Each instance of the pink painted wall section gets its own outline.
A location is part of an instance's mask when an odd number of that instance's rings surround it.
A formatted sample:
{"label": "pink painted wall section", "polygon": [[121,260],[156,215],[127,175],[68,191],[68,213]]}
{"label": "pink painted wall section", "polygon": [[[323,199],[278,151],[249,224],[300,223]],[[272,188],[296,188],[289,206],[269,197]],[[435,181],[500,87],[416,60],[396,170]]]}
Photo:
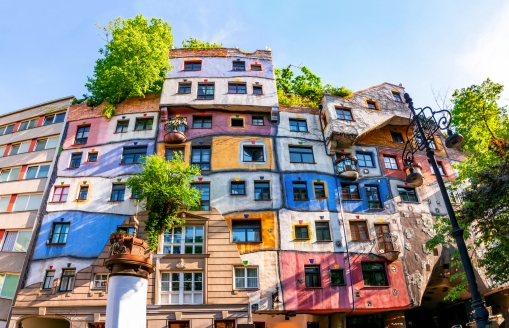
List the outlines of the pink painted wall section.
{"label": "pink painted wall section", "polygon": [[[360,310],[387,309],[408,308],[410,303],[405,277],[401,261],[399,260],[392,262],[382,261],[380,257],[375,257],[375,261],[380,262],[385,264],[387,279],[390,286],[379,287],[365,286],[363,276],[361,265],[362,262],[374,262],[369,255],[355,254],[351,254],[351,261],[353,284],[355,292],[360,292],[360,297],[356,297],[355,304],[355,309]],[[369,302],[371,306],[367,303]]]}
{"label": "pink painted wall section", "polygon": [[[350,283],[348,270],[344,270],[346,286],[331,286],[330,281],[330,269],[335,269],[335,265],[339,265],[338,269],[345,269],[344,254],[338,253],[313,253],[281,252],[280,258],[283,292],[285,303],[285,309],[294,311],[301,310],[309,310],[322,311],[331,310],[338,311],[351,309],[351,291],[348,287]],[[309,265],[319,265],[321,272],[321,288],[306,288],[304,268]],[[299,284],[297,279],[302,279],[303,283]],[[310,263],[310,259],[313,259],[313,263]]]}
{"label": "pink painted wall section", "polygon": [[[185,133],[187,138],[190,139],[197,137],[216,134],[219,135],[229,134],[250,135],[275,135],[275,130],[270,123],[270,114],[266,113],[254,113],[240,112],[236,113],[232,112],[221,112],[212,110],[206,111],[200,111],[182,107],[171,107],[167,109],[168,111],[168,118],[173,118],[179,115],[186,118],[188,123],[188,128]],[[202,116],[212,116],[212,128],[200,129],[192,129],[193,117],[199,117]],[[238,128],[229,126],[231,118],[244,118],[244,127]],[[263,116],[264,120],[264,126],[252,125],[252,116]],[[163,141],[166,132],[164,129],[164,122],[161,122],[158,139],[158,141]]]}

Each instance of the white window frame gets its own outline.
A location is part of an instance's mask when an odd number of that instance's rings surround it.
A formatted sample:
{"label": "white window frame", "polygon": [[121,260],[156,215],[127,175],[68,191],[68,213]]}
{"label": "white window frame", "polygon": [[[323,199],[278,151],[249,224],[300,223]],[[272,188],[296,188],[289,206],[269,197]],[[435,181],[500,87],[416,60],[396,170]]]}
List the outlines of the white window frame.
{"label": "white window frame", "polygon": [[4,157],[5,149],[7,148],[6,144],[5,146],[0,146],[0,158],[3,157]]}
{"label": "white window frame", "polygon": [[[49,164],[42,164],[30,166],[27,166],[27,169],[24,174],[23,179],[33,179],[42,178],[40,177],[39,176],[41,166],[49,166],[50,169],[51,167],[51,163],[47,163]],[[36,176],[33,178],[27,178],[27,175],[30,168],[34,168],[32,167],[37,167]],[[45,177],[41,177],[43,178],[47,178],[47,176]],[[49,173],[49,168],[48,170],[48,175]]]}
{"label": "white window frame", "polygon": [[[36,148],[37,150],[37,146],[39,142],[40,141],[45,140],[45,144],[43,149],[40,150],[55,149],[58,147],[58,136],[51,136],[53,137],[49,137],[37,139],[36,143],[34,147],[34,152]],[[48,148],[48,142],[50,139],[54,139],[55,138],[57,139],[57,143],[54,148]],[[40,151],[39,149],[38,151]]]}
{"label": "white window frame", "polygon": [[[4,129],[0,135],[11,134],[9,133],[14,133],[14,130],[15,124],[8,124],[6,125],[0,127],[0,128],[4,128]],[[7,133],[5,133],[5,132],[9,126],[13,126],[13,132]]]}
{"label": "white window frame", "polygon": [[19,178],[19,174],[21,171],[22,167],[12,167],[10,168],[5,168],[0,171],[0,177],[3,173],[3,172],[8,170],[10,171],[8,176],[6,180],[4,181],[0,181],[3,182],[15,181],[19,180],[18,178],[14,179],[10,180],[13,168],[14,169],[20,168],[19,169],[21,170],[18,172],[18,176]]}
{"label": "white window frame", "polygon": [[6,296],[2,296],[1,294],[4,287],[4,286],[7,276],[17,276],[18,278],[18,283],[19,285],[19,281],[20,275],[19,274],[1,273],[0,274],[1,277],[3,274],[3,279],[0,279],[0,297],[2,298],[13,299],[11,298]]}
{"label": "white window frame", "polygon": [[[53,287],[54,280],[55,278],[55,274],[56,274],[55,270],[46,270],[44,276],[42,284],[41,289],[46,290],[51,290]],[[49,287],[46,286],[46,282],[47,278],[51,278],[49,282]],[[51,275],[47,275],[51,273],[53,274]]]}
{"label": "white window frame", "polygon": [[[205,284],[203,271],[191,271],[193,272],[186,271],[180,272],[170,271],[172,272],[167,271],[165,272],[161,272],[161,276],[159,289],[160,295],[161,304],[203,304],[203,297]],[[192,291],[184,291],[184,274],[192,274],[192,281],[191,279]],[[201,290],[195,290],[195,283],[200,282],[195,279],[195,274],[201,274],[202,279],[201,281]],[[172,280],[174,274],[179,274],[179,279],[178,283],[179,289],[177,290],[173,290],[173,283],[177,283],[177,281]],[[191,295],[192,303],[184,303],[184,294]],[[172,295],[178,295],[179,301],[178,303],[171,303]],[[201,301],[196,303],[194,302],[196,294],[201,296]],[[168,273],[168,280],[163,280],[163,275]],[[168,302],[162,302],[164,296],[168,296]],[[167,288],[165,288],[165,284],[167,284]]]}
{"label": "white window frame", "polygon": [[[234,278],[234,289],[238,290],[247,289],[258,289],[259,287],[259,267],[248,266],[246,267],[234,267],[234,274],[233,272]],[[247,273],[248,269],[256,269],[256,286],[254,287],[248,287],[248,281],[250,278],[253,279],[253,277],[248,277]],[[239,270],[242,269],[244,273],[245,274],[241,277],[237,277],[236,272],[237,274],[237,270]],[[237,279],[242,279],[243,281],[244,287],[239,287],[237,284]]]}
{"label": "white window frame", "polygon": [[[32,237],[32,231],[30,230],[6,230],[4,234],[4,236],[1,243],[0,244],[0,251],[11,252],[26,252],[28,249],[29,244]],[[18,239],[20,236],[20,232],[30,232],[30,235],[28,244],[26,245],[26,249],[16,250],[16,246],[18,243]],[[5,242],[7,241],[7,237],[6,239],[8,233],[13,233],[16,232],[16,238],[12,246],[12,250],[4,250]]]}
{"label": "white window frame", "polygon": [[[42,202],[42,195],[44,194],[18,194],[14,203],[12,212],[27,211],[31,211],[27,209],[29,203],[32,196],[41,196],[41,204]],[[21,197],[22,196],[29,196],[29,197],[25,206],[23,210],[14,210],[15,207],[16,209],[16,204],[18,201],[19,197]],[[38,210],[36,209],[30,209],[33,210]],[[40,205],[39,206],[40,208]]]}
{"label": "white window frame", "polygon": [[[384,159],[384,165],[386,169],[390,169],[397,170],[398,168],[397,162],[395,157],[387,156],[384,155],[383,157]],[[387,165],[388,163],[390,167],[387,167]],[[392,166],[394,165],[395,167]],[[387,158],[387,162],[386,160]]]}
{"label": "white window frame", "polygon": [[[262,166],[267,165],[268,161],[268,156],[267,147],[264,141],[257,141],[253,144],[252,142],[248,141],[242,141],[240,144],[239,160],[241,164],[248,165],[260,165]],[[262,147],[263,151],[264,159],[264,161],[244,161],[244,149],[245,145],[247,147]]]}
{"label": "white window frame", "polygon": [[[93,280],[93,284],[92,289],[106,289],[107,287],[108,277],[108,273],[95,273],[94,276]],[[100,283],[101,284],[100,286],[95,285],[98,283]],[[102,286],[102,284],[103,282],[104,284],[104,286]]]}
{"label": "white window frame", "polygon": [[[37,123],[39,119],[37,118],[33,119],[27,120],[21,122],[19,126],[17,131],[22,131],[29,130],[29,129],[37,127]],[[23,123],[28,123],[26,128],[25,129],[21,129],[21,127]],[[35,122],[35,125],[31,127],[30,128],[31,122]]]}
{"label": "white window frame", "polygon": [[[170,233],[165,232],[163,238],[163,247],[162,251],[164,254],[204,254],[204,225],[187,225],[181,226],[173,227]],[[193,242],[186,242],[186,236],[187,228],[192,228],[192,232]],[[201,228],[202,232],[202,242],[196,242],[196,228]],[[180,242],[174,242],[175,235],[175,229],[179,228],[181,229],[181,235]],[[185,246],[192,247],[192,253],[185,253]],[[180,253],[174,253],[174,247],[176,246],[180,247]],[[202,252],[196,253],[196,246],[202,246]],[[165,250],[166,247],[170,248],[170,252],[166,253]],[[166,242],[167,236],[170,241]]]}
{"label": "white window frame", "polygon": [[[44,126],[45,125],[49,125],[54,124],[55,119],[57,115],[64,114],[65,116],[65,112],[62,112],[58,113],[54,113],[46,115],[45,116],[43,120],[43,121],[42,125]],[[49,116],[50,116],[53,115],[53,119],[51,123],[47,124],[46,123],[46,117]],[[65,122],[65,117],[64,115],[64,121],[62,122]]]}
{"label": "white window frame", "polygon": [[11,196],[12,195],[6,195],[2,197],[0,197],[0,206],[2,203],[2,199],[6,199],[7,200],[5,208],[5,211],[1,211],[0,209],[0,213],[4,213],[7,212],[7,208],[8,208]]}

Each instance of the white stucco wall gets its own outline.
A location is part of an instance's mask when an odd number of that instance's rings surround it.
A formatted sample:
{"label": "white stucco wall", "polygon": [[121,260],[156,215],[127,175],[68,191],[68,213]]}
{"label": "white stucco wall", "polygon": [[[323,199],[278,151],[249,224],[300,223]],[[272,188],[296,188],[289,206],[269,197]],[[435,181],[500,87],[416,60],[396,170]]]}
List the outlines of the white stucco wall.
{"label": "white stucco wall", "polygon": [[[68,263],[72,263],[69,268],[76,269],[76,273],[92,265],[92,263],[97,259],[80,259],[63,256],[59,257],[41,260],[32,260],[30,263],[30,267],[28,272],[28,276],[26,282],[26,287],[36,283],[41,283],[44,279],[45,274],[47,270],[55,270],[55,274],[54,279],[60,279],[62,272],[62,270],[68,268]],[[50,269],[50,265],[52,268]]]}
{"label": "white stucco wall", "polygon": [[[284,171],[302,172],[304,171],[321,172],[329,174],[335,174],[332,166],[330,157],[326,155],[324,146],[322,140],[305,140],[298,138],[277,138],[275,141],[279,164],[280,169]],[[305,163],[290,163],[289,146],[293,146],[312,147],[315,164]]]}
{"label": "white stucco wall", "polygon": [[147,298],[148,280],[139,277],[127,276],[111,276],[108,282],[109,287],[106,311],[106,328],[137,328],[146,327],[146,306]]}
{"label": "white stucco wall", "polygon": [[[277,137],[291,137],[311,139],[323,141],[320,124],[318,117],[318,109],[315,115],[304,113],[297,113],[282,111],[280,111],[279,118],[279,124],[277,130]],[[305,120],[308,128],[308,132],[298,132],[290,131],[290,127],[289,120],[291,119]]]}

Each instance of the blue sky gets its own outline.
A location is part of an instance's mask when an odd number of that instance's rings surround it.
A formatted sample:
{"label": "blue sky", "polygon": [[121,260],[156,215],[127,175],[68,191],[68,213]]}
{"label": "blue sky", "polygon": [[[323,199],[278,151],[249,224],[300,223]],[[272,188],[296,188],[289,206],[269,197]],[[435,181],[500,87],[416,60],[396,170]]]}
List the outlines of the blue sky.
{"label": "blue sky", "polygon": [[46,1],[9,0],[0,2],[0,114],[69,95],[80,97],[86,91],[84,84],[93,71],[94,62],[99,56],[98,50],[104,43],[95,22],[105,26],[108,21],[118,16],[128,18],[140,13],[148,17],[159,17],[169,22],[173,29],[176,46],[180,46],[182,39],[192,36],[200,39],[221,42],[226,46],[249,50],[272,48],[275,65],[279,67],[303,64],[321,77],[324,83],[343,85],[355,91],[384,82],[402,83],[413,98],[416,106],[435,105],[431,88],[451,93],[454,89],[480,83],[488,77],[507,86],[501,104],[509,104],[509,2],[505,0],[473,1],[469,0],[347,1],[306,1],[300,0],[254,1],[200,0],[172,1],[168,0]]}

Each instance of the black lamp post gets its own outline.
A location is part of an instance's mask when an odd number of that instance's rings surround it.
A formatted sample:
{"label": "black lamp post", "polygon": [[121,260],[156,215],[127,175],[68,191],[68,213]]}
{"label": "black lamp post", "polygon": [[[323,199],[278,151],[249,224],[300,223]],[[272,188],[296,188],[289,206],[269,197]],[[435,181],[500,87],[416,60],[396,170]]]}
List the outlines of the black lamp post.
{"label": "black lamp post", "polygon": [[[436,176],[437,182],[441,191],[452,227],[452,236],[455,238],[470,290],[472,298],[472,305],[474,312],[474,318],[477,328],[484,328],[491,327],[491,323],[489,320],[489,314],[481,297],[476,281],[473,268],[463,236],[463,230],[459,227],[446,187],[439,170],[434,156],[434,152],[429,143],[437,131],[447,129],[449,137],[447,139],[446,146],[450,148],[458,148],[464,138],[461,135],[455,134],[448,128],[451,122],[452,115],[446,110],[434,111],[429,107],[414,109],[412,100],[406,92],[404,98],[409,107],[412,112],[412,120],[409,125],[407,131],[407,140],[403,154],[403,162],[410,167],[410,173],[407,178],[407,183],[409,179],[415,181],[420,173],[413,172],[411,165],[414,161],[414,154],[418,151],[425,151]],[[426,118],[426,112],[428,112],[432,115]]]}

